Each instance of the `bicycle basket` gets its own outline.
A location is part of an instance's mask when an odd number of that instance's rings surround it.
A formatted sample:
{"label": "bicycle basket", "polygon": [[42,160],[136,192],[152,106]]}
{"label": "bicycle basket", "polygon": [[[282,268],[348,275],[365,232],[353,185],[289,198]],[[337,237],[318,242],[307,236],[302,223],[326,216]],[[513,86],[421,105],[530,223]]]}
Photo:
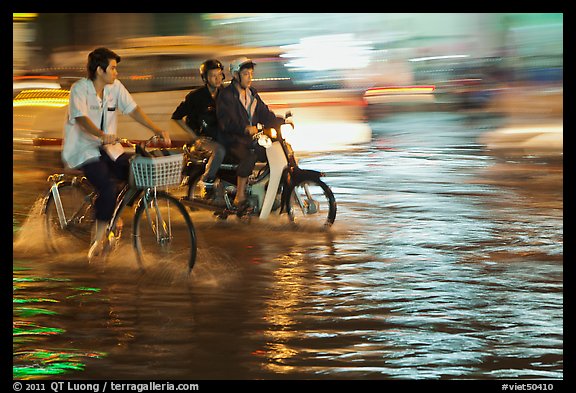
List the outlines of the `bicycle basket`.
{"label": "bicycle basket", "polygon": [[134,156],[131,162],[131,184],[138,188],[166,187],[179,185],[182,177],[183,158],[183,153],[176,153],[167,156],[153,157]]}

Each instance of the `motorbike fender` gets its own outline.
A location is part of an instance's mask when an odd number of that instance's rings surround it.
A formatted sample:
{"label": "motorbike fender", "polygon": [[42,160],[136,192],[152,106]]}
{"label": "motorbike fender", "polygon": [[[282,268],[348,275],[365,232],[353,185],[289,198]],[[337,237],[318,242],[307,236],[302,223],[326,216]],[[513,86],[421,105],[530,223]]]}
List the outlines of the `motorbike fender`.
{"label": "motorbike fender", "polygon": [[323,172],[315,171],[310,169],[306,169],[294,168],[291,172],[287,171],[284,173],[286,185],[282,191],[282,197],[281,201],[282,207],[282,212],[288,211],[288,199],[295,185],[299,183],[308,180],[320,181],[320,177],[324,176]]}
{"label": "motorbike fender", "polygon": [[298,168],[294,168],[294,170],[290,172],[288,171],[285,172],[285,183],[286,185],[283,190],[281,200],[282,212],[287,211],[288,199],[293,188],[297,184],[303,181],[309,180],[314,181],[319,181],[323,175],[321,172],[313,170],[306,170]]}
{"label": "motorbike fender", "polygon": [[321,172],[313,170],[307,170],[296,168],[289,176],[288,184],[290,187],[294,184],[298,184],[302,181],[309,180],[313,180],[318,181],[323,174]]}
{"label": "motorbike fender", "polygon": [[288,163],[283,149],[279,142],[274,142],[271,147],[266,149],[267,160],[270,168],[270,175],[267,190],[263,202],[259,217],[261,219],[266,219],[270,214],[283,173]]}

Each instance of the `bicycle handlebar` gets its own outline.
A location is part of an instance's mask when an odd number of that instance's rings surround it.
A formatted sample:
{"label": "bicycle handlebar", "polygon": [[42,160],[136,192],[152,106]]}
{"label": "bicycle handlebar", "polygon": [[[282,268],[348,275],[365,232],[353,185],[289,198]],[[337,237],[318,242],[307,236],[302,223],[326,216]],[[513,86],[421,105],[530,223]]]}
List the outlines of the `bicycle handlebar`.
{"label": "bicycle handlebar", "polygon": [[162,140],[163,138],[159,135],[155,134],[145,141],[137,143],[133,142],[130,140],[126,138],[117,138],[115,139],[115,143],[120,143],[134,147],[137,145],[141,145],[142,144],[147,147],[148,146],[153,142],[158,140]]}
{"label": "bicycle handlebar", "polygon": [[150,153],[146,152],[146,148],[155,142],[159,140],[163,140],[162,136],[155,134],[148,139],[144,141],[134,142],[126,138],[116,138],[114,143],[119,143],[125,146],[129,146],[130,147],[135,148],[135,152],[140,155],[146,156],[150,156]]}

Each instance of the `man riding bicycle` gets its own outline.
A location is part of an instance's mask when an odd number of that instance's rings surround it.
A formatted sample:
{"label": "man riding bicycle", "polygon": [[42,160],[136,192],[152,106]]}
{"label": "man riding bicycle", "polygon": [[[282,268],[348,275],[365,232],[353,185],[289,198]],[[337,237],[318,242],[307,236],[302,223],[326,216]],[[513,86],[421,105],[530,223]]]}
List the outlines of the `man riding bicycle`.
{"label": "man riding bicycle", "polygon": [[171,143],[168,132],[161,129],[152,121],[136,103],[128,91],[118,79],[117,66],[121,59],[119,55],[108,49],[102,47],[94,50],[88,55],[87,68],[87,76],[75,82],[70,89],[69,103],[64,130],[64,138],[62,152],[62,158],[67,167],[80,169],[97,191],[98,195],[95,204],[95,229],[88,255],[89,260],[100,254],[104,246],[106,226],[112,217],[116,201],[117,193],[115,178],[125,182],[129,175],[129,155],[125,154],[109,156],[104,146],[116,143],[118,111],[129,115],[135,120],[162,138],[168,147]]}

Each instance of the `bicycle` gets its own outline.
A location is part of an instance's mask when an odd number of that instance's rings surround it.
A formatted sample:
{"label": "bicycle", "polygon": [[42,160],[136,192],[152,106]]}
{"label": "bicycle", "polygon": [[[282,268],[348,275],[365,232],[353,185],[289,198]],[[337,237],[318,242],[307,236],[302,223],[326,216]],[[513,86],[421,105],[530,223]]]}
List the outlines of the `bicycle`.
{"label": "bicycle", "polygon": [[[105,258],[117,247],[122,233],[121,217],[128,207],[135,206],[132,224],[132,242],[139,268],[144,271],[149,266],[161,261],[183,263],[190,273],[195,264],[197,249],[197,241],[194,226],[185,206],[164,188],[180,185],[183,161],[183,154],[164,150],[155,150],[168,154],[158,156],[146,151],[147,147],[159,137],[154,136],[142,144],[135,144],[125,139],[119,140],[124,144],[135,148],[135,154],[131,159],[129,181],[123,185],[117,197],[114,213],[106,228],[106,243],[102,254]],[[91,241],[94,222],[94,204],[97,194],[94,188],[79,170],[66,170],[62,172],[49,175],[47,181],[52,183],[44,198],[42,210],[48,248],[53,252],[87,251]]]}

